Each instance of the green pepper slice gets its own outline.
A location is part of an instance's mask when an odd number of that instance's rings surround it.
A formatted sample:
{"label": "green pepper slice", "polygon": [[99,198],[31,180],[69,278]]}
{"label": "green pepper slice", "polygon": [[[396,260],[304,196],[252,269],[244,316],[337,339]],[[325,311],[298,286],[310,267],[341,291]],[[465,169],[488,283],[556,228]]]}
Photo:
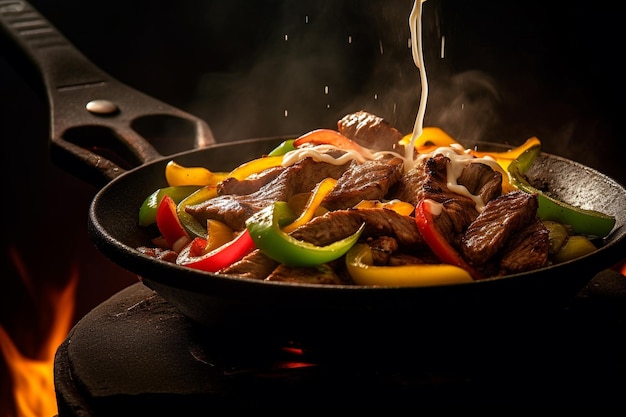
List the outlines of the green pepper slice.
{"label": "green pepper slice", "polygon": [[261,250],[264,254],[278,262],[288,265],[297,266],[313,266],[322,264],[332,261],[341,257],[356,243],[364,228],[364,224],[354,234],[325,246],[319,246],[296,239],[281,230],[281,228],[292,222],[296,217],[285,201],[272,204],[250,217],[246,222],[246,226],[257,248]]}
{"label": "green pepper slice", "polygon": [[290,139],[284,141],[271,151],[268,155],[269,156],[280,156],[284,155],[289,152],[296,149],[294,145],[294,143],[295,139]]}
{"label": "green pepper slice", "polygon": [[157,210],[159,204],[165,195],[168,195],[177,203],[200,188],[199,186],[172,186],[170,187],[160,188],[155,191],[146,198],[139,209],[139,225],[145,227],[155,223]]}
{"label": "green pepper slice", "polygon": [[183,226],[192,237],[196,237],[207,238],[207,227],[198,222],[193,216],[185,211],[185,206],[197,204],[215,197],[217,196],[216,186],[206,186],[196,190],[178,203],[177,208],[177,214]]}
{"label": "green pepper slice", "polygon": [[598,211],[580,208],[546,195],[540,190],[534,187],[528,182],[524,176],[528,171],[540,152],[540,147],[536,146],[527,150],[508,166],[508,170],[511,180],[514,186],[521,190],[531,194],[536,194],[538,198],[538,207],[537,214],[540,219],[554,221],[571,226],[572,230],[576,233],[589,236],[604,237],[610,233],[614,226],[616,221],[615,217]]}

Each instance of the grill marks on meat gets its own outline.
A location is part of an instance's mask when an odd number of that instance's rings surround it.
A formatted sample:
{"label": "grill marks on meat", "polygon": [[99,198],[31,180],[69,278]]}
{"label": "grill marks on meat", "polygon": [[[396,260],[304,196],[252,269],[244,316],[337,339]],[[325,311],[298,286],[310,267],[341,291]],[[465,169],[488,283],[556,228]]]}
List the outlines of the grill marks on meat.
{"label": "grill marks on meat", "polygon": [[463,170],[460,176],[457,180],[458,184],[465,186],[471,194],[480,196],[485,203],[486,203],[501,195],[502,191],[502,176],[500,172],[494,170],[488,165],[481,163],[469,163]]}
{"label": "grill marks on meat", "polygon": [[[462,255],[473,265],[479,267],[492,259],[505,245],[509,243],[509,263],[513,266],[514,251],[521,250],[526,246],[532,246],[533,242],[524,242],[524,236],[540,240],[545,237],[545,246],[538,244],[537,249],[545,248],[547,257],[547,236],[542,233],[532,234],[532,229],[524,233],[519,233],[535,221],[538,204],[537,196],[520,191],[516,191],[501,196],[489,202],[481,213],[469,226],[465,232],[461,244]],[[517,255],[518,263],[524,257]]]}
{"label": "grill marks on meat", "polygon": [[517,233],[508,241],[502,251],[498,275],[503,275],[517,273],[544,267],[548,265],[549,244],[549,231],[539,219],[534,219],[529,225],[525,227]]}
{"label": "grill marks on meat", "polygon": [[336,165],[316,162],[311,158],[306,158],[285,169],[273,180],[269,182],[253,193],[243,195],[237,194],[221,195],[217,197],[195,205],[187,206],[185,210],[203,225],[209,219],[218,220],[226,224],[234,230],[243,230],[246,220],[255,213],[277,201],[287,201],[295,194],[311,191],[322,180],[329,177],[338,179],[350,164]]}
{"label": "grill marks on meat", "polygon": [[403,135],[386,121],[380,117],[364,111],[360,111],[345,116],[337,122],[337,126],[340,133],[356,142],[362,146],[378,151],[394,151],[399,153],[403,153],[402,146],[397,143],[402,139]]}
{"label": "grill marks on meat", "polygon": [[330,194],[323,200],[322,205],[329,210],[333,210],[346,209],[354,206],[363,200],[382,200],[387,194],[389,190],[400,178],[402,174],[403,165],[403,160],[398,157],[385,157],[367,162],[360,164],[353,162],[348,170],[340,177]]}

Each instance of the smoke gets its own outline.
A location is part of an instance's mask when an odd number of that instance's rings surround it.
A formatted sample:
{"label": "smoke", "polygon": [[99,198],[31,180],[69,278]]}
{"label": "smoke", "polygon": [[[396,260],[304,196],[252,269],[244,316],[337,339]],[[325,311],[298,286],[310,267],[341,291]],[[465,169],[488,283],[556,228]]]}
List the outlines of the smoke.
{"label": "smoke", "polygon": [[441,127],[458,140],[462,142],[473,142],[484,139],[487,133],[495,129],[500,123],[499,109],[502,103],[500,92],[495,80],[489,74],[476,70],[469,70],[452,76],[448,79],[438,80],[434,90],[438,93],[430,97],[429,104],[430,111],[429,125]]}

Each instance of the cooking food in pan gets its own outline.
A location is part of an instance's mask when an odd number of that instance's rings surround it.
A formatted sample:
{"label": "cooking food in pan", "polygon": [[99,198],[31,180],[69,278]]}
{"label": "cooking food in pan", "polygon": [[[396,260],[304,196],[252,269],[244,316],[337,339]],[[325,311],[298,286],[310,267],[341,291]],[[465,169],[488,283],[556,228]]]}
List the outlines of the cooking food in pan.
{"label": "cooking food in pan", "polygon": [[535,270],[594,252],[615,226],[614,216],[580,208],[550,197],[550,190],[541,190],[541,184],[530,184],[524,176],[540,152],[540,140],[531,137],[522,146],[502,152],[469,150],[438,128],[425,128],[415,144],[379,116],[362,111],[347,115],[337,122],[337,130],[321,129],[309,132],[225,173],[211,171],[210,167],[186,167],[170,161],[164,174],[169,185],[148,196],[140,210],[139,223],[154,234],[154,247],[139,247],[143,253],[184,266],[219,274],[272,281],[303,282],[317,284],[403,285],[414,286],[459,283]]}

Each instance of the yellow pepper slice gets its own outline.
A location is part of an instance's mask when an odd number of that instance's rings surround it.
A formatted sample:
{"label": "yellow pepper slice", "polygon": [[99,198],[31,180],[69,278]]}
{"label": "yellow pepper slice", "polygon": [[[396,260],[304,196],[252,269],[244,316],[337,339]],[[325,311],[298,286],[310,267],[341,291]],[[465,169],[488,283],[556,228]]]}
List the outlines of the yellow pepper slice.
{"label": "yellow pepper slice", "polygon": [[555,254],[553,259],[555,263],[560,263],[581,257],[597,250],[595,246],[587,237],[579,235],[575,235],[569,237],[565,243],[557,253]]}
{"label": "yellow pepper slice", "polygon": [[205,186],[214,185],[226,178],[229,173],[215,173],[203,167],[186,167],[179,164],[172,160],[166,165],[165,174],[166,180],[169,186],[181,186],[190,185]]}
{"label": "yellow pepper slice", "polygon": [[[436,127],[424,127],[420,136],[415,140],[414,147],[417,149],[421,147],[427,147],[429,144],[437,147],[446,146],[459,143],[457,141],[440,128]],[[404,145],[410,144],[412,137],[412,133],[406,135],[401,139],[400,143]]]}
{"label": "yellow pepper slice", "polygon": [[474,282],[474,280],[466,270],[450,264],[432,264],[389,266],[374,266],[370,247],[366,244],[356,244],[346,253],[345,260],[348,271],[354,281],[359,285],[378,286],[409,287],[443,285]]}
{"label": "yellow pepper slice", "polygon": [[540,146],[541,144],[538,138],[532,137],[527,139],[523,144],[515,148],[502,152],[478,151],[470,150],[470,154],[471,154],[477,157],[483,157],[488,156],[493,158],[502,167],[505,172],[507,171],[510,164],[519,157],[522,153],[531,148],[535,146]]}
{"label": "yellow pepper slice", "polygon": [[282,232],[289,233],[312,219],[316,211],[324,199],[332,190],[335,186],[337,180],[329,177],[318,183],[312,193],[303,211],[297,219],[290,224],[282,228]]}
{"label": "yellow pepper slice", "polygon": [[270,168],[282,165],[283,157],[282,155],[279,156],[267,156],[255,159],[251,161],[242,164],[229,173],[227,177],[232,177],[237,179],[242,180],[253,174],[259,173],[269,168]]}
{"label": "yellow pepper slice", "polygon": [[411,204],[400,200],[395,199],[383,202],[379,200],[363,200],[353,207],[359,209],[379,209],[383,208],[395,211],[399,214],[406,216],[408,216],[414,211],[415,207]]}
{"label": "yellow pepper slice", "polygon": [[222,222],[210,218],[207,222],[207,243],[204,252],[207,253],[212,251],[233,240],[236,235],[232,229],[228,226]]}

